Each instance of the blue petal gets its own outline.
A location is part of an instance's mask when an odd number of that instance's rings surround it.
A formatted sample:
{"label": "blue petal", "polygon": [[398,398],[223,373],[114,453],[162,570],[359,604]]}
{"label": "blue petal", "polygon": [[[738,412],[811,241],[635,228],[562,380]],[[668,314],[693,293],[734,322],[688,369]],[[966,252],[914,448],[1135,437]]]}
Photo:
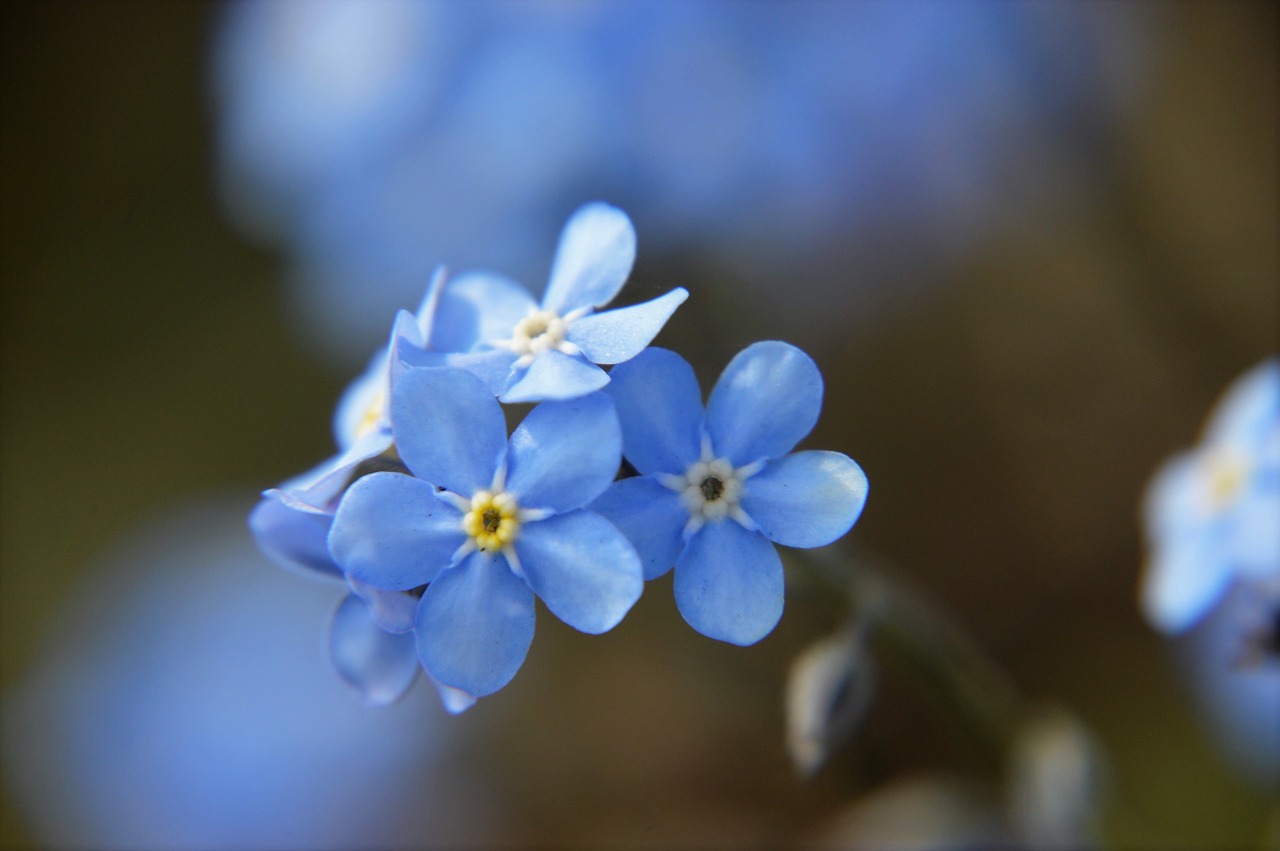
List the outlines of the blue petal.
{"label": "blue petal", "polygon": [[459,689],[444,685],[428,676],[437,689],[444,708],[451,714],[458,714],[468,709],[477,702],[475,697]]}
{"label": "blue petal", "polygon": [[522,569],[531,588],[558,618],[581,631],[597,635],[613,628],[638,600],[643,588],[643,573],[639,557],[633,547],[617,528],[599,515],[589,511],[576,511],[529,524],[522,529],[515,545]]}
{"label": "blue petal", "polygon": [[435,368],[455,368],[468,372],[480,379],[494,396],[501,394],[512,380],[512,369],[517,357],[512,351],[495,349],[461,353],[445,353],[408,348],[401,348],[401,357],[405,365]]}
{"label": "blue petal", "polygon": [[435,346],[433,339],[440,301],[444,287],[448,279],[447,272],[444,266],[438,266],[433,273],[422,301],[414,317],[420,335],[413,342],[420,347]]}
{"label": "blue petal", "polygon": [[506,447],[506,424],[500,405],[481,381],[469,373],[454,369],[410,369],[398,382],[391,403],[391,415],[395,444],[403,462],[417,477],[460,494],[469,495],[490,485],[500,457]]}
{"label": "blue petal", "polygon": [[819,416],[823,393],[823,381],[816,364],[801,350],[783,342],[767,341],[753,344],[738,354],[725,369],[712,392],[707,407],[707,427],[717,454],[728,459],[736,466],[786,454],[811,431]]}
{"label": "blue petal", "polygon": [[586,395],[600,389],[609,382],[609,376],[601,369],[580,356],[570,356],[554,350],[549,350],[536,356],[528,368],[522,374],[518,374],[507,390],[499,397],[503,403],[517,403],[569,399]]}
{"label": "blue petal", "polygon": [[420,598],[404,591],[391,591],[378,588],[351,576],[347,576],[347,582],[353,593],[363,600],[374,623],[383,631],[393,633],[404,633],[412,630],[415,611]]}
{"label": "blue petal", "polygon": [[605,394],[596,393],[573,400],[542,403],[533,409],[513,433],[509,443],[507,489],[515,493],[522,508],[549,508],[557,513],[583,507],[605,491],[616,476],[621,462],[621,434],[612,400]]}
{"label": "blue petal", "polygon": [[1168,542],[1150,554],[1141,590],[1141,604],[1148,619],[1160,630],[1170,634],[1181,632],[1200,620],[1222,595],[1233,574],[1217,536],[1192,532]]}
{"label": "blue petal", "polygon": [[455,507],[439,499],[430,483],[401,474],[381,472],[363,477],[355,482],[342,498],[329,537],[329,547],[335,561],[348,573],[360,581],[387,590],[409,590],[432,581],[440,570],[449,564],[454,554],[466,539],[461,526],[461,514]]}
{"label": "blue petal", "polygon": [[419,657],[427,671],[440,682],[478,697],[496,692],[511,680],[525,659],[534,634],[535,613],[533,591],[513,574],[502,556],[476,552],[455,567],[445,571],[426,589],[418,611],[415,631]]}
{"label": "blue petal", "polygon": [[393,634],[379,629],[370,616],[365,603],[352,593],[344,597],[334,614],[330,630],[329,645],[332,662],[342,679],[357,690],[368,703],[379,706],[389,705],[402,696],[413,683],[420,669],[413,637],[407,634]]}
{"label": "blue petal", "polygon": [[663,296],[640,304],[583,317],[570,325],[566,339],[579,347],[590,361],[599,364],[617,364],[631,359],[640,353],[661,330],[676,308],[688,298],[688,292],[682,288],[677,288]]}
{"label": "blue petal", "polygon": [[703,419],[701,394],[693,369],[682,357],[665,349],[649,348],[634,358],[613,368],[606,392],[614,399],[622,429],[625,456],[640,473],[649,474],[660,472],[683,473],[688,466],[699,459]]}
{"label": "blue petal", "polygon": [[622,287],[634,263],[636,247],[636,236],[630,219],[621,210],[602,203],[593,203],[580,208],[567,223],[562,233],[548,286],[542,301],[543,308],[563,314],[582,307],[599,307],[611,301]]}
{"label": "blue petal", "polygon": [[806,548],[826,545],[844,535],[858,518],[865,504],[868,485],[864,472],[853,460],[840,453],[825,451],[807,451],[789,455],[770,462],[757,474],[745,482],[741,506],[769,539],[786,546]]}
{"label": "blue petal", "polygon": [[631,541],[641,559],[645,580],[652,580],[664,574],[673,567],[684,547],[683,530],[689,519],[689,515],[678,494],[648,476],[624,479],[615,483],[589,507],[615,525]]}
{"label": "blue petal", "polygon": [[280,501],[280,491],[271,491],[261,499],[249,515],[248,524],[257,545],[274,563],[289,570],[314,577],[319,576],[331,579],[341,579],[341,571],[330,556],[327,542],[332,516],[301,511]]}
{"label": "blue petal", "polygon": [[339,447],[344,450],[350,448],[369,428],[385,422],[385,406],[388,383],[388,354],[386,349],[381,349],[371,360],[364,373],[350,383],[343,393],[335,410],[333,424],[334,437]]}
{"label": "blue petal", "polygon": [[697,631],[709,637],[743,646],[755,643],[770,633],[782,616],[784,597],[784,579],[781,561],[773,544],[760,534],[748,531],[732,520],[721,520],[704,525],[692,538],[676,566],[674,588],[677,605],[685,620]]}
{"label": "blue petal", "polygon": [[1231,384],[1218,402],[1205,428],[1204,442],[1208,444],[1229,444],[1256,446],[1265,441],[1268,430],[1272,429],[1280,415],[1280,358],[1272,357],[1255,366]]}
{"label": "blue petal", "polygon": [[430,341],[431,348],[445,352],[467,352],[477,345],[511,338],[516,324],[537,309],[537,304],[524,287],[504,276],[488,272],[470,272],[449,281],[443,288],[436,310]]}

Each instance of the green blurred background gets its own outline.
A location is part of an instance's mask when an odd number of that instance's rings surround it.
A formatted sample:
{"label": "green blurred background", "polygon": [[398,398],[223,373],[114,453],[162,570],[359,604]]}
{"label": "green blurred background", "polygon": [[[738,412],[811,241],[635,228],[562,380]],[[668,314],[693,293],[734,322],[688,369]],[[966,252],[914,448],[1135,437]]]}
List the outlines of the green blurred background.
{"label": "green blurred background", "polygon": [[[1201,421],[1227,382],[1277,348],[1277,14],[1275,4],[1212,0],[1164,4],[1148,92],[1115,129],[1119,157],[1087,185],[1065,185],[1053,211],[1001,227],[951,272],[946,286],[841,340],[807,346],[827,376],[827,407],[809,445],[840,449],[860,461],[872,481],[870,505],[854,533],[973,635],[1032,698],[1072,706],[1110,755],[1112,790],[1127,808],[1107,828],[1118,841],[1212,847],[1255,842],[1271,813],[1268,793],[1245,784],[1214,751],[1171,664],[1168,644],[1142,621],[1134,597],[1143,557],[1136,509],[1147,479],[1165,457],[1193,443]],[[225,223],[215,201],[205,60],[217,8],[199,3],[62,1],[6,4],[0,12],[3,103],[0,119],[3,417],[0,507],[0,688],[9,691],[38,663],[62,603],[97,556],[170,506],[217,492],[251,504],[257,492],[329,454],[331,406],[352,375],[309,358],[284,316],[281,258],[252,247]],[[500,700],[514,706],[457,723],[486,726],[486,744],[466,757],[503,780],[511,841],[587,845],[622,836],[628,844],[786,842],[812,834],[859,791],[915,769],[980,767],[892,673],[859,741],[811,783],[794,780],[783,749],[780,692],[790,658],[837,621],[823,600],[801,583],[775,636],[751,653],[702,641],[678,621],[667,578],[651,588],[619,631],[588,643],[543,613],[531,660]],[[646,256],[642,228],[637,286],[643,291],[673,282],[700,289],[659,341],[691,354],[706,383],[741,344],[770,335],[770,317],[735,299],[733,279],[690,258]],[[8,846],[34,842],[6,787],[0,833]]]}

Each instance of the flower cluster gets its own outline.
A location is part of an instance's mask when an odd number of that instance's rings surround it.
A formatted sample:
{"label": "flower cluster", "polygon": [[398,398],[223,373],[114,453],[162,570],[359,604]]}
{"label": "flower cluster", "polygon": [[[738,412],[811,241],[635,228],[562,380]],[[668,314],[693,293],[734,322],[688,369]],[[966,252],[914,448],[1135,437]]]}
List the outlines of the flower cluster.
{"label": "flower cluster", "polygon": [[1144,512],[1149,554],[1141,589],[1141,601],[1148,619],[1163,632],[1178,633],[1198,622],[1221,597],[1232,582],[1240,578],[1266,588],[1280,580],[1280,361],[1272,357],[1245,374],[1226,391],[1207,423],[1200,446],[1171,458],[1152,480],[1145,497]]}
{"label": "flower cluster", "polygon": [[[823,394],[822,376],[809,356],[784,342],[756,343],[735,356],[713,389],[705,409],[692,367],[674,352],[647,347],[688,293],[680,288],[640,305],[604,311],[626,282],[636,255],[632,222],[618,209],[596,202],[575,212],[563,232],[545,295],[538,303],[517,283],[487,272],[434,277],[418,314],[399,313],[388,344],[342,399],[334,426],[341,452],[303,477],[266,492],[249,521],[260,547],[277,561],[347,584],[350,591],[335,613],[329,641],[339,673],[375,704],[394,701],[424,669],[454,712],[510,683],[527,655],[535,629],[535,597],[564,622],[585,633],[600,634],[616,626],[641,596],[644,583],[674,568],[676,604],[689,624],[707,636],[743,646],[770,633],[783,612],[783,572],[774,544],[808,548],[830,543],[848,532],[863,508],[868,483],[858,465],[839,452],[791,451],[817,422]],[[508,437],[504,402],[535,405]],[[640,475],[615,480],[624,457]]]}

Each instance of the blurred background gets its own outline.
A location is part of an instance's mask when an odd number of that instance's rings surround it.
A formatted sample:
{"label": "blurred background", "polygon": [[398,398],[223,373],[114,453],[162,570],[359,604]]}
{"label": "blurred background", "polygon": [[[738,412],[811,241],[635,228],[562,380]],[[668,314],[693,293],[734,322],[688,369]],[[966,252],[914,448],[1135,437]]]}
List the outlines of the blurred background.
{"label": "blurred background", "polygon": [[1004,819],[1002,776],[909,677],[886,665],[860,734],[809,781],[796,778],[784,747],[783,690],[791,660],[841,622],[840,602],[800,574],[790,577],[787,611],[773,636],[745,651],[699,637],[679,619],[668,578],[656,581],[613,633],[588,639],[540,611],[537,641],[514,683],[458,718],[446,715],[425,683],[389,710],[366,709],[328,667],[323,634],[342,592],[281,571],[256,553],[242,521],[261,491],[332,454],[332,406],[384,337],[396,307],[415,307],[433,266],[495,269],[540,289],[565,218],[584,201],[602,199],[626,209],[638,230],[638,264],[623,299],[638,302],[680,284],[692,293],[656,342],[687,355],[707,387],[735,352],[755,339],[786,338],[814,356],[828,383],[823,419],[805,445],[847,452],[869,473],[871,499],[851,537],[969,633],[1032,701],[1070,707],[1105,755],[1102,837],[1122,847],[1245,847],[1279,835],[1277,763],[1248,737],[1277,741],[1278,713],[1244,734],[1221,707],[1230,686],[1202,687],[1198,651],[1213,624],[1171,643],[1143,622],[1135,598],[1144,555],[1137,506],[1162,460],[1194,443],[1201,423],[1228,382],[1277,349],[1277,6],[1251,2],[627,2],[405,3],[365,0],[225,4],[14,1],[0,9],[3,454],[0,458],[0,837],[10,847],[748,847],[843,841],[930,812],[948,837]]}

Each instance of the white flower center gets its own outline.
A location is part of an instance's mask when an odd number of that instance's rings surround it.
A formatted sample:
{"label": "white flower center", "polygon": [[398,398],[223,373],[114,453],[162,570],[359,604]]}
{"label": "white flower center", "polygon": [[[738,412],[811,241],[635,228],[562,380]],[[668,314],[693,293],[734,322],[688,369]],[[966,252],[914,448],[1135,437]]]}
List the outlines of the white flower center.
{"label": "white flower center", "polygon": [[702,458],[690,465],[682,475],[666,474],[659,477],[659,481],[665,486],[679,493],[681,501],[691,515],[684,534],[689,535],[706,523],[731,518],[747,529],[754,530],[758,527],[741,506],[745,481],[761,469],[762,463],[755,463],[736,468],[725,458],[714,457],[709,440],[703,439]]}
{"label": "white flower center", "polygon": [[518,356],[517,366],[527,366],[539,355],[552,349],[571,356],[579,353],[580,349],[574,344],[566,340],[566,335],[573,322],[590,312],[590,307],[572,311],[562,316],[551,310],[537,309],[515,324],[511,338],[493,345],[510,350]]}

